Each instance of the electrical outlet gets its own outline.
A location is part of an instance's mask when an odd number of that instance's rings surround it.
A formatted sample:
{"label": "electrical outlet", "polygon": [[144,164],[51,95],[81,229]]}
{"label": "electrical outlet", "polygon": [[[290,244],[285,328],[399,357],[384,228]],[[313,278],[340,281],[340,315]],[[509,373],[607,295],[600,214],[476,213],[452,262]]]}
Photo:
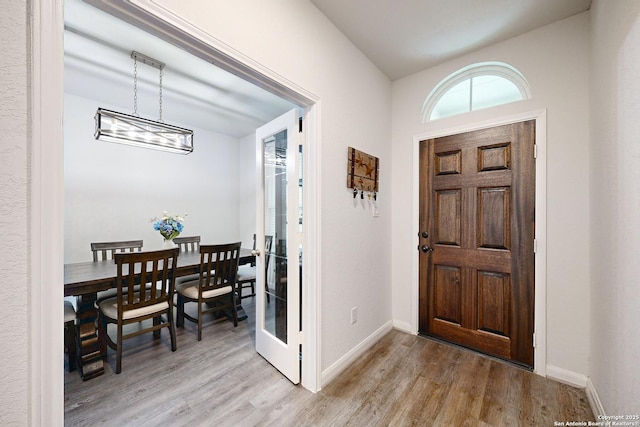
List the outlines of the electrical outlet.
{"label": "electrical outlet", "polygon": [[351,323],[352,325],[356,323],[357,321],[358,313],[358,309],[357,307],[353,307],[351,310]]}

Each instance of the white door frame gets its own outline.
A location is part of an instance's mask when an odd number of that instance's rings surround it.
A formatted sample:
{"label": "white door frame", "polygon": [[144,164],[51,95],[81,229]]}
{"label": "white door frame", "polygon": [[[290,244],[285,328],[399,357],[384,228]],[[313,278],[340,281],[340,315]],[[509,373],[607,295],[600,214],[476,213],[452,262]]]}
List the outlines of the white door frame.
{"label": "white door frame", "polygon": [[[31,40],[31,73],[28,77],[31,88],[30,125],[30,190],[29,307],[30,328],[29,393],[31,425],[63,425],[64,410],[63,355],[62,325],[64,213],[63,123],[64,79],[63,12],[64,0],[29,0]],[[304,201],[305,208],[303,270],[304,291],[302,296],[303,350],[302,385],[313,392],[320,388],[320,262],[320,175],[320,103],[319,98],[181,19],[161,9],[151,0],[143,0],[117,3],[113,0],[91,0],[120,15],[136,26],[177,43],[198,56],[206,56],[222,68],[233,72],[246,80],[305,108]],[[49,304],[58,300],[61,304]]]}
{"label": "white door frame", "polygon": [[[542,376],[546,376],[546,265],[547,243],[546,234],[547,226],[546,203],[546,109],[540,109],[531,111],[448,128],[435,130],[414,136],[413,147],[413,181],[412,210],[413,214],[412,223],[412,236],[419,236],[419,212],[420,200],[419,196],[420,158],[419,153],[420,141],[427,139],[435,138],[530,120],[536,120],[536,137],[535,141],[537,154],[536,158],[535,233],[536,248],[535,252],[534,345],[534,372]],[[418,333],[419,317],[419,257],[418,251],[414,249],[412,259],[412,281],[414,285],[412,289],[412,330]],[[416,246],[418,241],[416,237]]]}

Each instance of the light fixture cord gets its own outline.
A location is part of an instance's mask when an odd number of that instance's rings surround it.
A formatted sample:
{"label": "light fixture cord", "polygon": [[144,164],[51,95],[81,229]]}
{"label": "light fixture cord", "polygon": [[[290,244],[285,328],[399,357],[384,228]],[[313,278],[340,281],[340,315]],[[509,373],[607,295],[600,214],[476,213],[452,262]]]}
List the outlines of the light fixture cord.
{"label": "light fixture cord", "polygon": [[162,84],[163,72],[163,68],[160,68],[159,75],[159,121],[163,123],[162,114]]}
{"label": "light fixture cord", "polygon": [[137,59],[138,58],[134,57],[134,112],[134,116],[138,116],[137,109]]}

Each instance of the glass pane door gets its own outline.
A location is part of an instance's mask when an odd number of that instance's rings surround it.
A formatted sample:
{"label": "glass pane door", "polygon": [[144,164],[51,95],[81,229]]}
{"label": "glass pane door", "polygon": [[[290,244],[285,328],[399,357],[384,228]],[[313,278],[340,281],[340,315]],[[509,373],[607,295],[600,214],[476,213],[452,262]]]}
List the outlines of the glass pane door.
{"label": "glass pane door", "polygon": [[256,350],[294,383],[298,383],[300,378],[299,345],[298,341],[300,304],[299,273],[299,260],[300,246],[297,239],[300,220],[299,187],[299,151],[297,139],[297,111],[293,110],[256,130],[256,135],[258,178],[257,246],[261,252],[256,258]]}

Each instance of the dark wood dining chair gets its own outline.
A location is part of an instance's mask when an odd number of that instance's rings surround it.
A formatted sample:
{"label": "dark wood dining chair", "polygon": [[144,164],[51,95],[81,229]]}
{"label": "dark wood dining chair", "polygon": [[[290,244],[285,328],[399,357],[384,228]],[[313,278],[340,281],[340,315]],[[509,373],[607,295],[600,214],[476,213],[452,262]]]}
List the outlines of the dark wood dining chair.
{"label": "dark wood dining chair", "polygon": [[[169,329],[172,352],[177,350],[174,318],[173,314],[174,272],[179,251],[177,247],[172,249],[148,252],[118,253],[114,254],[114,260],[117,266],[117,274],[116,279],[117,293],[116,297],[103,300],[99,305],[99,337],[102,342],[116,351],[116,374],[121,373],[123,341],[148,332],[153,332],[155,338],[159,338],[161,329],[165,327]],[[124,326],[133,323],[141,322],[149,319],[153,319],[151,326],[145,327],[145,322],[125,334]],[[116,325],[116,338],[115,343],[109,335],[107,327],[110,322]],[[140,283],[151,283],[156,285],[151,287],[140,286]],[[161,317],[166,314],[166,320]]]}
{"label": "dark wood dining chair", "polygon": [[[179,249],[181,253],[190,252],[195,252],[199,251],[200,246],[201,238],[200,236],[190,236],[188,237],[177,237],[173,239],[174,243],[177,244]],[[199,274],[193,274],[189,275],[183,276],[176,278],[176,288],[180,283],[196,280],[199,278]]]}
{"label": "dark wood dining chair", "polygon": [[200,236],[190,236],[188,237],[175,237],[173,240],[176,245],[178,245],[180,252],[185,252],[198,251],[200,246],[201,238]]}
{"label": "dark wood dining chair", "polygon": [[141,252],[143,245],[143,240],[133,240],[131,241],[96,242],[90,244],[93,255],[93,262],[96,262],[109,259],[113,259],[115,253],[128,252]]}
{"label": "dark wood dining chair", "polygon": [[[95,242],[90,243],[93,258],[93,262],[97,262],[101,261],[114,259],[114,255],[117,253],[138,252],[142,251],[143,245],[143,240],[132,240],[128,241]],[[96,309],[99,303],[105,299],[114,297],[116,294],[116,289],[110,289],[108,290],[97,292],[97,299],[95,305]],[[102,352],[107,352],[103,345]]]}
{"label": "dark wood dining chair", "polygon": [[[235,300],[235,288],[241,242],[228,244],[214,245],[200,245],[200,271],[198,279],[181,283],[176,286],[177,300],[177,319],[176,326],[183,327],[185,318],[197,324],[198,336],[198,342],[202,337],[203,314],[226,310],[231,310],[234,326],[237,326],[237,314]],[[184,312],[186,302],[193,302],[197,304],[197,317],[193,317]]]}
{"label": "dark wood dining chair", "polygon": [[[256,269],[255,262],[250,265],[243,265],[238,267],[237,288],[238,300],[245,298],[256,296],[255,295]],[[265,246],[264,250],[265,256],[265,272],[266,274],[270,259],[273,237],[265,234]],[[251,293],[243,296],[243,289],[247,288],[251,288]],[[253,249],[256,249],[255,236],[254,234]],[[265,290],[269,290],[265,279]],[[270,302],[269,294],[267,292],[267,302]]]}

